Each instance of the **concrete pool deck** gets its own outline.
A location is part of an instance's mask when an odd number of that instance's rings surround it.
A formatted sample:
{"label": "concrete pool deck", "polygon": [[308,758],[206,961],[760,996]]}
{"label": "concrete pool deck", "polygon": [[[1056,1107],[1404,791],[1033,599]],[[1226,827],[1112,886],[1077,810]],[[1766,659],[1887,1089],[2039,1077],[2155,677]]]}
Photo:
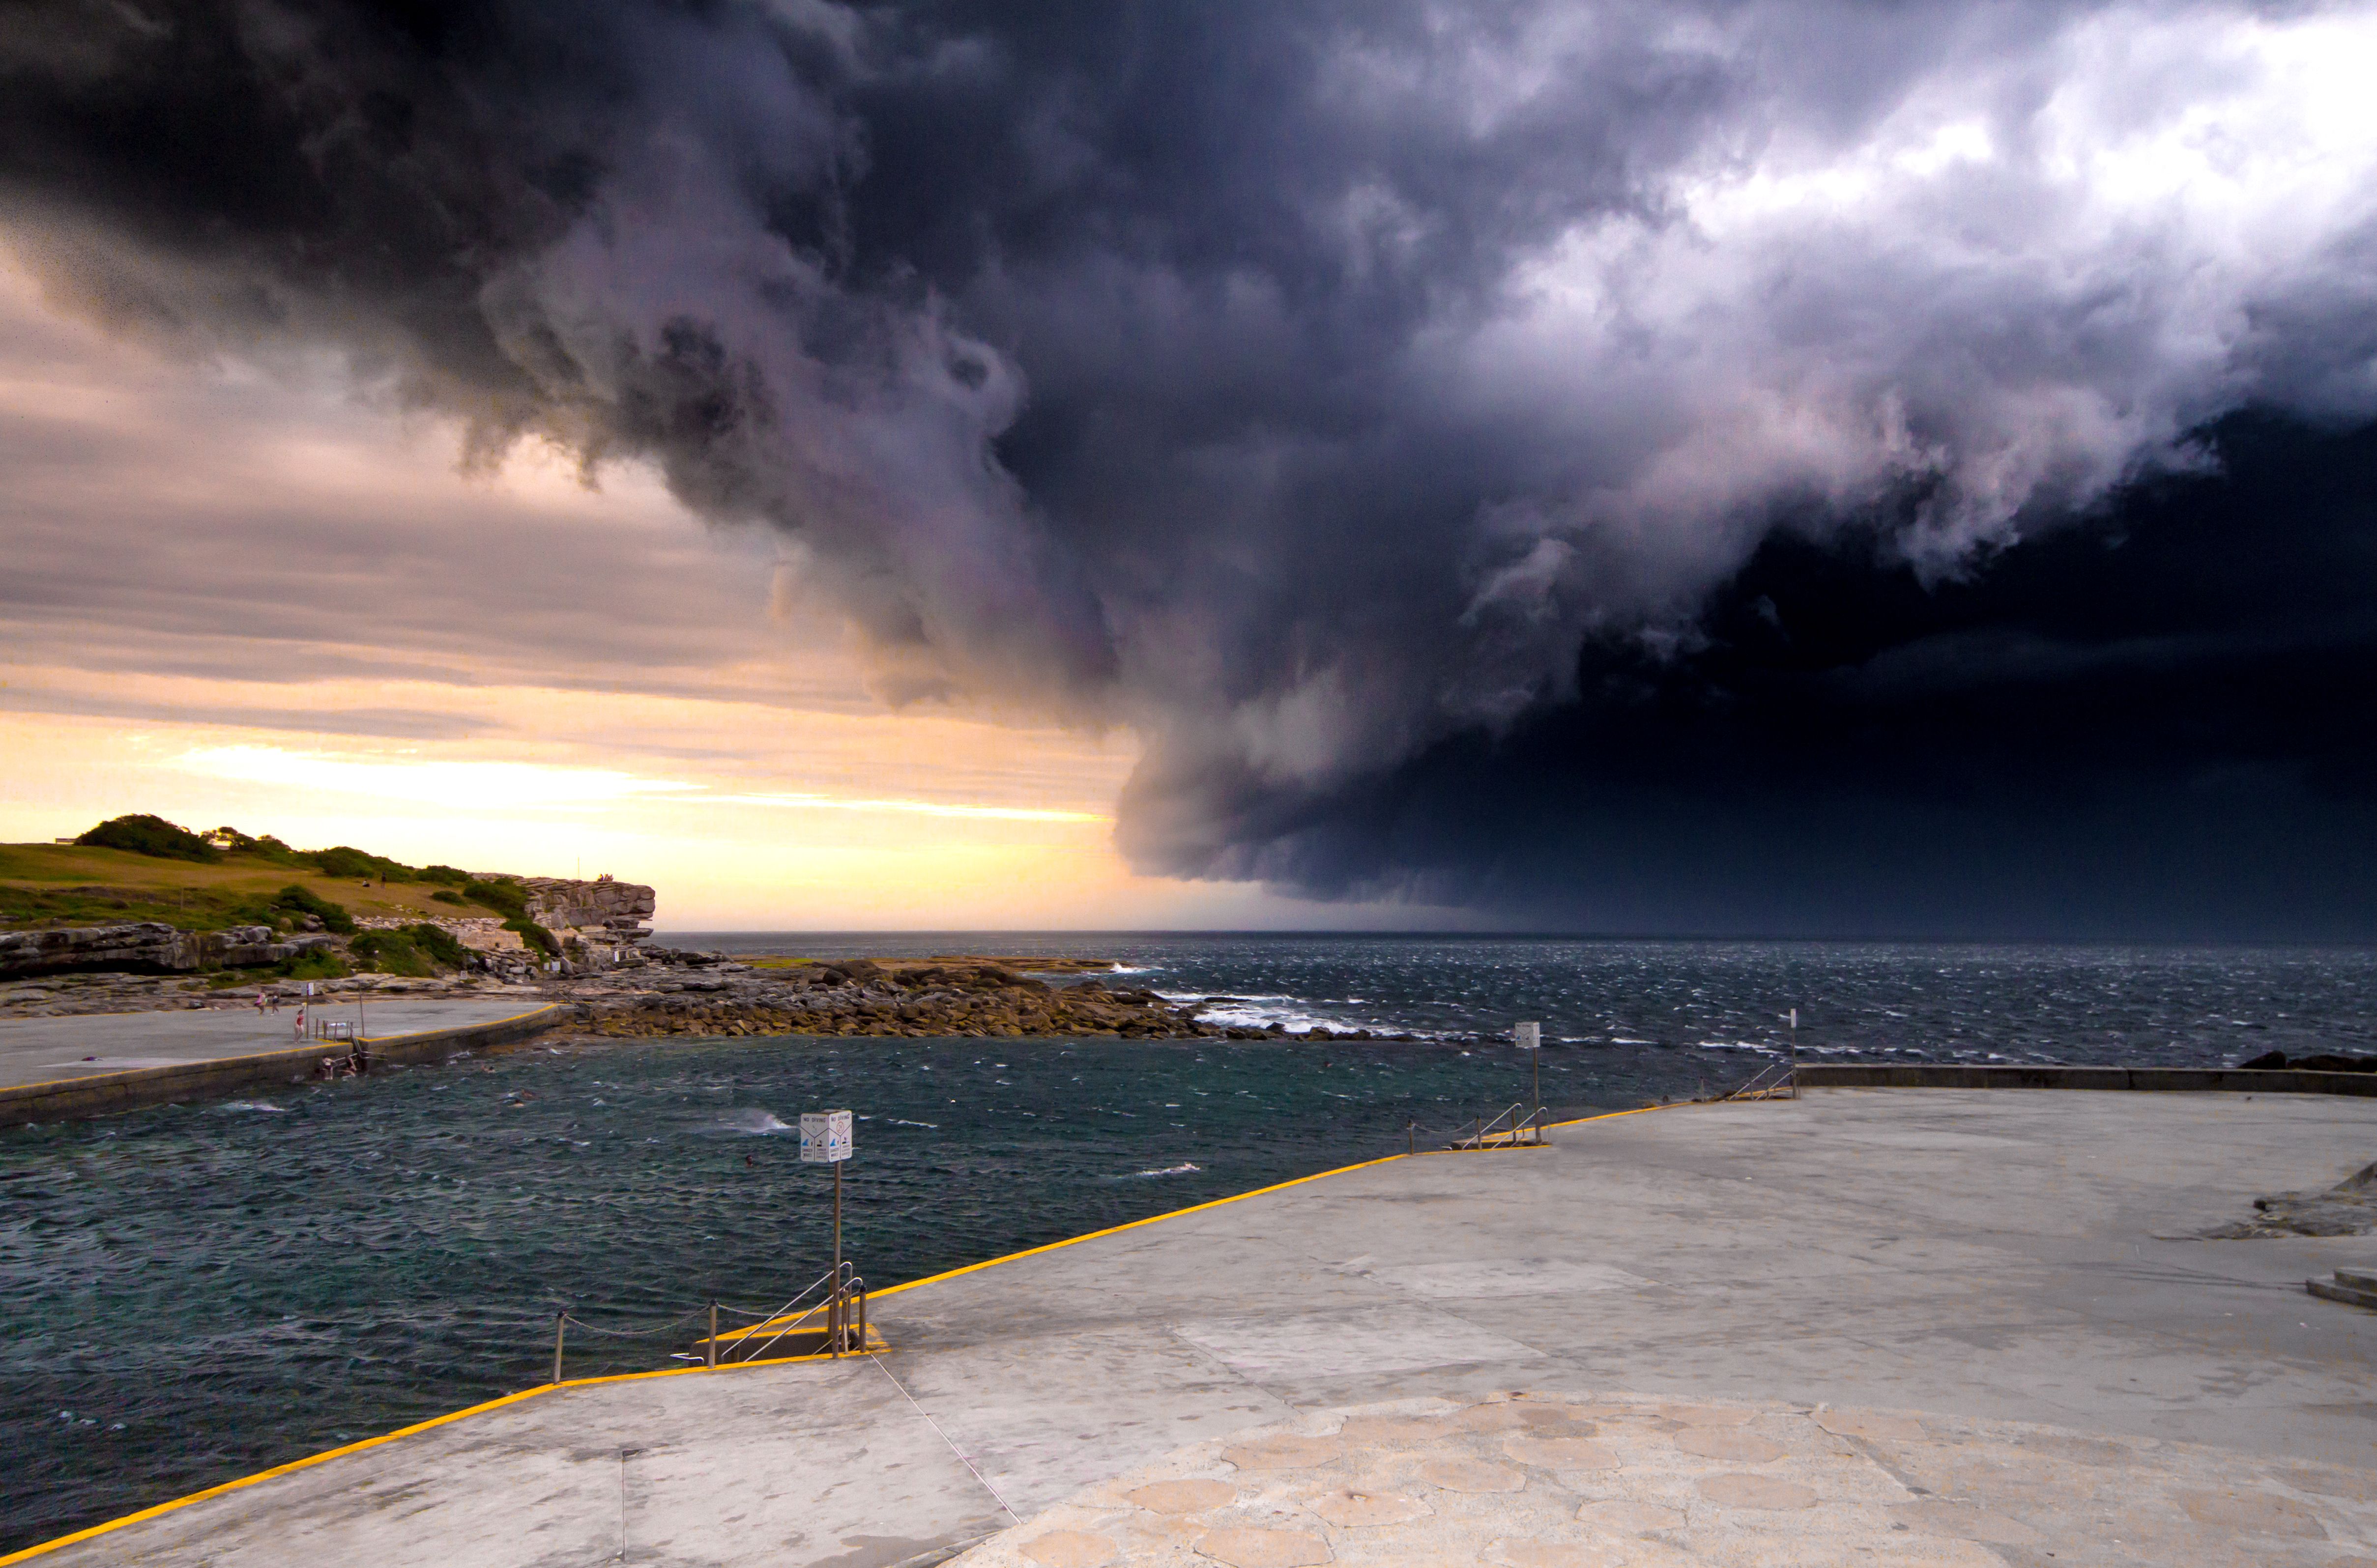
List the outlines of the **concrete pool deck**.
{"label": "concrete pool deck", "polygon": [[[50,1016],[0,1021],[0,1088],[142,1068],[217,1061],[290,1051],[306,1043],[294,1037],[295,1006],[265,1015],[246,1007]],[[370,1037],[380,1039],[514,1017],[541,1004],[535,998],[496,997],[484,1000],[372,1000],[362,1011]],[[359,1011],[350,997],[315,1004],[320,1016],[352,1023]]]}
{"label": "concrete pool deck", "polygon": [[[344,1043],[296,1039],[296,1007],[259,1015],[252,1007],[78,1015],[0,1020],[0,1126],[104,1113],[300,1076],[321,1056],[349,1049]],[[575,1010],[532,995],[463,1000],[372,1000],[360,1014],[374,1054],[393,1061],[432,1061],[455,1051],[510,1042],[572,1016]],[[321,1017],[353,1022],[359,1014],[351,997],[315,1003]]]}
{"label": "concrete pool deck", "polygon": [[887,1567],[973,1548],[978,1563],[1407,1562],[2121,1563],[2377,1564],[2377,1315],[2306,1295],[2306,1277],[2377,1262],[2377,1237],[2196,1241],[2264,1193],[2327,1186],[2377,1157],[2377,1104],[2331,1097],[1831,1089],[1782,1102],[1680,1107],[1561,1127],[1544,1149],[1395,1158],[876,1295],[887,1356],[565,1385],[164,1509],[40,1554],[45,1563],[529,1565],[609,1562]]}

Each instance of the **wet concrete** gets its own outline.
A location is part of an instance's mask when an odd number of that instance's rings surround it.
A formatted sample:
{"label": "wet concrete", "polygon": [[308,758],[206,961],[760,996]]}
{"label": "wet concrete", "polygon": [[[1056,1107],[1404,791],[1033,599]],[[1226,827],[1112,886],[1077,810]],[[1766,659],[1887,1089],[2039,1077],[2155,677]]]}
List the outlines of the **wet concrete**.
{"label": "wet concrete", "polygon": [[[149,1068],[227,1060],[291,1050],[306,1043],[296,1032],[297,1010],[293,1004],[277,1013],[258,1013],[250,1005],[206,1009],[0,1019],[0,1088]],[[370,1000],[360,1012],[367,1034],[375,1039],[500,1020],[543,1006],[541,997],[498,996],[482,1000]],[[351,996],[316,1004],[320,1017],[352,1023],[360,1015]]]}
{"label": "wet concrete", "polygon": [[[2377,1562],[2345,1489],[2377,1497],[2377,1315],[2305,1294],[2305,1277],[2377,1264],[2377,1238],[2192,1241],[2268,1192],[2327,1186],[2377,1157],[2377,1105],[2326,1097],[1842,1089],[1759,1104],[1682,1108],[1556,1130],[1547,1149],[1403,1158],[877,1297],[873,1315],[896,1349],[878,1359],[672,1376],[560,1390],[181,1507],[58,1550],[49,1562],[265,1565],[352,1560],[440,1568],[601,1562],[885,1565],[927,1560],[1114,1481],[1260,1427],[1334,1434],[1345,1409],[1391,1403],[1441,1416],[1523,1389],[1535,1400],[1738,1405],[1855,1515],[1856,1552],[1813,1536],[1761,1561],[1866,1561],[1875,1535],[1930,1543],[1870,1561],[2046,1563],[2037,1539],[1934,1536],[1899,1505],[1966,1496],[1985,1470],[2036,1488],[2023,1529],[2086,1545],[2089,1562]],[[1478,1537],[1501,1562],[1745,1561],[1741,1519],[1726,1513],[1671,1541],[1507,1531]],[[1578,1491],[1562,1507],[1691,1493],[1714,1509],[1752,1509],[1758,1485],[1712,1482],[1768,1462],[1677,1448],[1662,1427],[1636,1453],[1640,1495]],[[1280,1542],[1197,1535],[1129,1547],[1129,1561],[1230,1561]],[[1393,1555],[1318,1515],[1293,1526],[1346,1562]],[[2122,1545],[2124,1487],[2165,1530],[2155,1548]],[[1840,1424],[1878,1409],[1874,1430],[1925,1447],[1894,1458]],[[980,1550],[1049,1564],[1020,1530]],[[2086,1434],[2025,1443],[2009,1424]],[[2285,1557],[2255,1544],[2273,1528],[2294,1531]],[[2052,1475],[2004,1458],[2061,1453]]]}

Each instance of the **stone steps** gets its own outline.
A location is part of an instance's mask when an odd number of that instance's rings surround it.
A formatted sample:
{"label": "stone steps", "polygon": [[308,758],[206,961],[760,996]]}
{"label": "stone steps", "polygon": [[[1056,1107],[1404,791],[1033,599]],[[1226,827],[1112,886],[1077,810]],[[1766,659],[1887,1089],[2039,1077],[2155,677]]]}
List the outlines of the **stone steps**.
{"label": "stone steps", "polygon": [[2332,1280],[2307,1279],[2305,1283],[2309,1292],[2317,1297],[2365,1308],[2377,1309],[2377,1273],[2356,1269],[2337,1269]]}

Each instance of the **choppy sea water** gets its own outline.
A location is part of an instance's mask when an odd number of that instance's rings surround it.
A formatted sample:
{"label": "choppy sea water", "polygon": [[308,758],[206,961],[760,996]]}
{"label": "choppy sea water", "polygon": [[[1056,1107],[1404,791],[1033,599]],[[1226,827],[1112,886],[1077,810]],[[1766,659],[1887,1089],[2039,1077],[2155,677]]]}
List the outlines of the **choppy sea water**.
{"label": "choppy sea water", "polygon": [[[845,1246],[878,1286],[1403,1148],[1411,1121],[1439,1136],[1525,1094],[1525,1064],[1494,1036],[1523,1017],[1545,1023],[1544,1098],[1572,1115],[1738,1084],[1771,1058],[1797,1005],[1802,1051],[1972,1060],[2220,1063],[2268,1050],[2369,1049],[2377,1042],[2377,952],[1566,942],[1378,937],[937,935],[689,938],[700,945],[818,955],[1021,952],[1121,957],[1134,980],[1235,1020],[1427,1033],[1432,1043],[812,1040],[639,1041],[517,1053],[0,1135],[0,1552],[268,1466],[543,1381],[556,1310],[631,1330],[719,1299],[761,1308],[818,1275],[828,1253],[827,1182],[786,1130],[800,1111],[846,1105],[861,1117],[845,1193]],[[684,1341],[578,1337],[570,1375],[659,1367]]]}

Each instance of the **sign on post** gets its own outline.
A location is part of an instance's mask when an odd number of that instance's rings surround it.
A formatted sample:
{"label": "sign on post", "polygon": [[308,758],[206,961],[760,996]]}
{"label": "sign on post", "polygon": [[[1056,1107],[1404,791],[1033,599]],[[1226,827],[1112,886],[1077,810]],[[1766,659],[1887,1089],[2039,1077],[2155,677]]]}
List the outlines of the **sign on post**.
{"label": "sign on post", "polygon": [[800,1160],[805,1163],[837,1163],[851,1158],[853,1145],[853,1113],[846,1110],[804,1113],[800,1116]]}
{"label": "sign on post", "polygon": [[1514,1040],[1518,1048],[1524,1050],[1535,1050],[1541,1047],[1540,1022],[1527,1021],[1514,1024]]}

